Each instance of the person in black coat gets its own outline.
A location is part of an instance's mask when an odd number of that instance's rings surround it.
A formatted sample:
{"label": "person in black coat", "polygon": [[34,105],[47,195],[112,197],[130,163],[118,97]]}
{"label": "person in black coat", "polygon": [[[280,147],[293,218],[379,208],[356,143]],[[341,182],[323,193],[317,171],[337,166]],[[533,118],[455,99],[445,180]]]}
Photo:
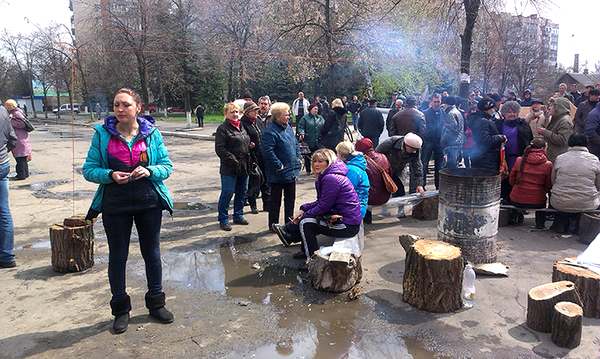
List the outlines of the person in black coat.
{"label": "person in black coat", "polygon": [[377,100],[371,99],[369,102],[369,107],[363,110],[360,114],[358,122],[358,127],[359,131],[363,137],[368,138],[373,142],[373,146],[376,147],[379,143],[379,138],[384,129],[385,123],[382,113],[376,109]]}
{"label": "person in black coat", "polygon": [[332,110],[325,115],[325,122],[321,130],[321,143],[323,147],[328,148],[334,151],[337,144],[343,141],[346,127],[347,127],[347,111],[343,106],[341,99],[335,99],[332,103]]}
{"label": "person in black coat", "polygon": [[249,170],[254,163],[260,168],[260,174],[256,171],[249,171],[249,181],[247,197],[248,203],[251,208],[251,213],[255,214],[259,213],[257,207],[256,201],[259,193],[262,193],[263,211],[267,211],[270,194],[270,190],[267,182],[264,177],[265,169],[262,152],[262,131],[258,117],[259,106],[252,101],[248,101],[244,105],[243,115],[240,122],[250,137],[250,161]]}
{"label": "person in black coat", "polygon": [[500,164],[500,149],[502,144],[506,141],[506,137],[500,134],[493,120],[495,112],[495,102],[491,99],[486,97],[478,103],[478,111],[470,115],[468,121],[472,134],[474,146],[471,150],[471,168],[488,169],[498,172]]}

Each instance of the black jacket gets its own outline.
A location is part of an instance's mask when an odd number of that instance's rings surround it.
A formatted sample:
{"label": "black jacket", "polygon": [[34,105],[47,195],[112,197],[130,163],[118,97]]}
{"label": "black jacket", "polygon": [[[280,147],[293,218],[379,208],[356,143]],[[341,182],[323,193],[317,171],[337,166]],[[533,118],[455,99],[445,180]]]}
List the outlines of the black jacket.
{"label": "black jacket", "polygon": [[321,130],[321,145],[325,147],[335,151],[337,144],[343,141],[344,137],[345,129],[347,125],[346,120],[347,122],[346,114],[347,112],[345,108],[336,107],[324,116],[325,117],[325,121],[324,125]]}
{"label": "black jacket", "polygon": [[227,120],[217,128],[215,139],[215,151],[220,159],[220,174],[230,176],[247,175],[247,170],[249,158],[249,151],[250,137],[242,124],[239,130],[232,125]]}
{"label": "black jacket", "polygon": [[241,120],[242,125],[250,137],[250,141],[254,143],[255,147],[252,149],[250,149],[250,153],[258,162],[262,164],[262,149],[261,147],[262,131],[258,124],[260,120],[258,118],[253,122],[251,119],[244,115]]}
{"label": "black jacket", "polygon": [[372,106],[363,110],[360,114],[358,122],[358,129],[363,136],[371,139],[374,143],[378,143],[379,138],[384,128],[385,124],[382,113]]}
{"label": "black jacket", "polygon": [[471,164],[472,168],[490,169],[495,171],[499,171],[500,157],[500,148],[503,141],[503,136],[499,134],[497,127],[491,119],[493,117],[486,113],[479,111],[469,116],[468,124],[471,129],[474,143],[471,154]]}
{"label": "black jacket", "polygon": [[389,135],[392,136],[403,136],[410,132],[419,135],[422,139],[426,131],[425,118],[422,112],[413,107],[408,107],[398,112],[392,117],[390,126],[388,127]]}

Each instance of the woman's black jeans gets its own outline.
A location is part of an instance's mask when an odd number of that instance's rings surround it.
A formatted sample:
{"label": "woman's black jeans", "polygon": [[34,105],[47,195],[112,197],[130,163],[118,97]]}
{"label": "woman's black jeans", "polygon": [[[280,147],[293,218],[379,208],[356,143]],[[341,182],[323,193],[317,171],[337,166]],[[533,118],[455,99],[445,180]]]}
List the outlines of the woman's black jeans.
{"label": "woman's black jeans", "polygon": [[121,302],[128,298],[126,291],[126,264],[128,256],[132,226],[134,222],[138,233],[140,249],[144,261],[149,295],[156,295],[162,293],[162,272],[159,241],[162,217],[162,208],[154,208],[138,212],[122,214],[113,214],[103,213],[102,217],[109,247],[109,255],[108,274],[112,297],[111,304]]}
{"label": "woman's black jeans", "polygon": [[25,179],[29,177],[28,159],[27,155],[23,157],[15,157],[16,163],[15,172],[16,170],[16,178],[19,179]]}
{"label": "woman's black jeans", "polygon": [[271,191],[268,218],[268,227],[271,228],[273,223],[279,223],[282,194],[284,198],[284,224],[294,215],[294,211],[296,192],[296,182],[291,182],[289,183],[271,183],[270,185]]}

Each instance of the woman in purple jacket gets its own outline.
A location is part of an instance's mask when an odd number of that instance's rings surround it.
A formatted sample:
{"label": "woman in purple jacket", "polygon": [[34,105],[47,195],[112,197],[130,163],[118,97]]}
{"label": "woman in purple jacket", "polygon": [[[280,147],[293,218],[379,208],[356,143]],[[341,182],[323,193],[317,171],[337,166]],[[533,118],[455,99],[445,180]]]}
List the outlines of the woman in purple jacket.
{"label": "woman in purple jacket", "polygon": [[328,149],[318,149],[312,156],[312,170],[317,178],[315,184],[317,195],[316,201],[303,204],[298,214],[291,221],[284,225],[273,225],[273,228],[284,245],[287,246],[291,243],[303,241],[303,251],[293,256],[299,260],[311,256],[320,248],[316,236],[322,234],[332,237],[345,238],[353,237],[358,234],[362,220],[360,203],[356,192],[351,182],[347,177],[348,169],[344,163],[337,159],[335,152]]}

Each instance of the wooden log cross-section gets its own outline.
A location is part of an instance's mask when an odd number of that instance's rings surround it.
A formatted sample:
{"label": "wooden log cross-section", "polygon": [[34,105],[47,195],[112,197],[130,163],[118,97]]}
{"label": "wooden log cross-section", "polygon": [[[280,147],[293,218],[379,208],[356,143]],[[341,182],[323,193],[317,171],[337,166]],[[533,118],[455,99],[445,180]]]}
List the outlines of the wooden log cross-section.
{"label": "wooden log cross-section", "polygon": [[90,268],[94,265],[94,242],[93,221],[86,221],[83,217],[75,216],[65,219],[62,225],[58,224],[53,225],[49,228],[52,257],[52,266],[55,271],[60,273],[77,272],[83,271]]}
{"label": "wooden log cross-section", "polygon": [[308,263],[308,270],[312,284],[315,289],[338,293],[344,292],[349,290],[359,283],[362,277],[362,272],[361,257],[356,258],[353,254],[345,253],[338,254],[334,252],[328,257],[323,256],[317,251],[310,259]]}
{"label": "wooden log cross-section", "polygon": [[527,315],[527,326],[532,329],[541,332],[550,333],[552,328],[552,316],[555,305],[559,302],[565,301],[577,304],[581,304],[573,282],[568,281],[561,281],[541,285],[533,288],[529,292],[528,296]]}
{"label": "wooden log cross-section", "polygon": [[583,313],[584,317],[596,318],[600,318],[600,275],[586,268],[570,265],[561,260],[554,263],[553,268],[552,281],[560,281],[567,280],[574,283],[582,303]]}
{"label": "wooden log cross-section", "polygon": [[409,248],[406,258],[405,270],[403,280],[403,301],[421,310],[440,313],[446,313],[458,310],[463,306],[461,295],[464,264],[459,248],[444,242],[435,240],[418,240]]}
{"label": "wooden log cross-section", "polygon": [[552,322],[552,329],[551,339],[557,346],[572,349],[580,345],[582,329],[582,320],[583,310],[579,305],[569,302],[559,302],[554,307]]}

